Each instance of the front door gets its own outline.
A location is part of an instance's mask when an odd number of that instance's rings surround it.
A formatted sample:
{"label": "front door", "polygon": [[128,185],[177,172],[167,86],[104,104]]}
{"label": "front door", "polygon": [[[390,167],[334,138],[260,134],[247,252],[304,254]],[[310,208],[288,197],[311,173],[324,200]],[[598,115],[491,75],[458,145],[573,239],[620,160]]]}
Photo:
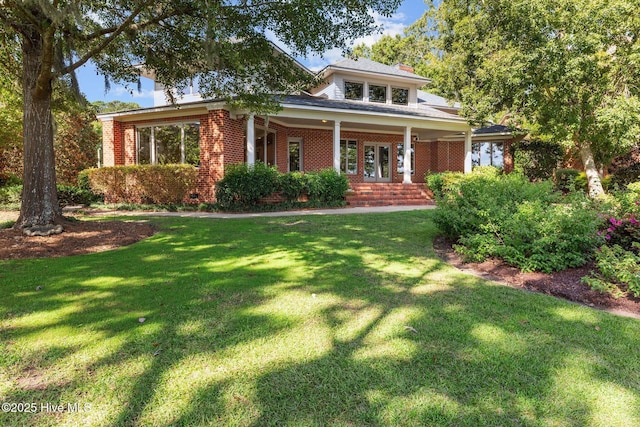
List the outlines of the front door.
{"label": "front door", "polygon": [[364,180],[368,182],[391,182],[391,167],[390,144],[364,143]]}

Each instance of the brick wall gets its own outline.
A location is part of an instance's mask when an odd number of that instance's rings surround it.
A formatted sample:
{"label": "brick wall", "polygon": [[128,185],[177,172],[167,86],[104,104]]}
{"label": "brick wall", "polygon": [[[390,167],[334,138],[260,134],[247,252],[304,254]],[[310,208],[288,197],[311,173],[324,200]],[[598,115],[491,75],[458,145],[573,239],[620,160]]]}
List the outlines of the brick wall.
{"label": "brick wall", "polygon": [[103,166],[113,166],[123,164],[123,142],[122,123],[112,120],[102,122],[103,142]]}

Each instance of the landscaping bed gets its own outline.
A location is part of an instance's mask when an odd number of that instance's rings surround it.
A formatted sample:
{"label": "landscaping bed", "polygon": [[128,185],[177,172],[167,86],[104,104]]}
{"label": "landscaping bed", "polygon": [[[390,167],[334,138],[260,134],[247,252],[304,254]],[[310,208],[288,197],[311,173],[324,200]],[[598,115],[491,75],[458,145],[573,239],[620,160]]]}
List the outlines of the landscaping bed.
{"label": "landscaping bed", "polygon": [[582,267],[565,269],[548,274],[540,272],[524,273],[499,259],[491,258],[481,262],[464,262],[460,256],[453,250],[453,241],[441,236],[434,239],[433,245],[436,252],[441,259],[461,270],[513,287],[539,292],[607,311],[631,317],[640,318],[640,299],[630,296],[615,298],[611,295],[591,290],[587,284],[581,282],[581,278],[588,275],[594,268],[594,263],[590,262]]}

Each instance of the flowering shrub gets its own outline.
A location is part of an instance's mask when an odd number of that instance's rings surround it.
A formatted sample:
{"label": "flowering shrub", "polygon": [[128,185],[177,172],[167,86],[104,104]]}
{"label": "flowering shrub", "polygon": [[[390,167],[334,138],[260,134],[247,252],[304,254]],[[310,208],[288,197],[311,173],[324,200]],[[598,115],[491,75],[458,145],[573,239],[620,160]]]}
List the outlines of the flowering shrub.
{"label": "flowering shrub", "polygon": [[640,221],[637,219],[635,214],[631,214],[623,218],[617,219],[614,217],[609,217],[606,223],[609,226],[604,230],[599,231],[598,235],[604,236],[609,246],[618,245],[628,251],[638,251],[638,248],[634,246],[634,243],[640,242]]}

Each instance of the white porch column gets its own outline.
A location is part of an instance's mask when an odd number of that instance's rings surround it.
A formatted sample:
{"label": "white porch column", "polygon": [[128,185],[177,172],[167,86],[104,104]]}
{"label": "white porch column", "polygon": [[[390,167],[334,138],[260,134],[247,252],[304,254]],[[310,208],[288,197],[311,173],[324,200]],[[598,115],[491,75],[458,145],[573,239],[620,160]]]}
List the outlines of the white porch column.
{"label": "white porch column", "polygon": [[464,164],[464,173],[470,173],[472,170],[472,131],[470,130],[465,133],[464,153],[465,151]]}
{"label": "white porch column", "polygon": [[340,173],[340,134],[341,122],[336,120],[334,123],[333,154],[333,166],[336,171]]}
{"label": "white porch column", "polygon": [[403,184],[412,184],[411,175],[411,165],[412,161],[411,156],[411,127],[405,127],[403,149],[404,147],[403,160]]}
{"label": "white porch column", "polygon": [[248,115],[246,135],[247,139],[247,165],[255,165],[255,134],[254,117],[253,113]]}

